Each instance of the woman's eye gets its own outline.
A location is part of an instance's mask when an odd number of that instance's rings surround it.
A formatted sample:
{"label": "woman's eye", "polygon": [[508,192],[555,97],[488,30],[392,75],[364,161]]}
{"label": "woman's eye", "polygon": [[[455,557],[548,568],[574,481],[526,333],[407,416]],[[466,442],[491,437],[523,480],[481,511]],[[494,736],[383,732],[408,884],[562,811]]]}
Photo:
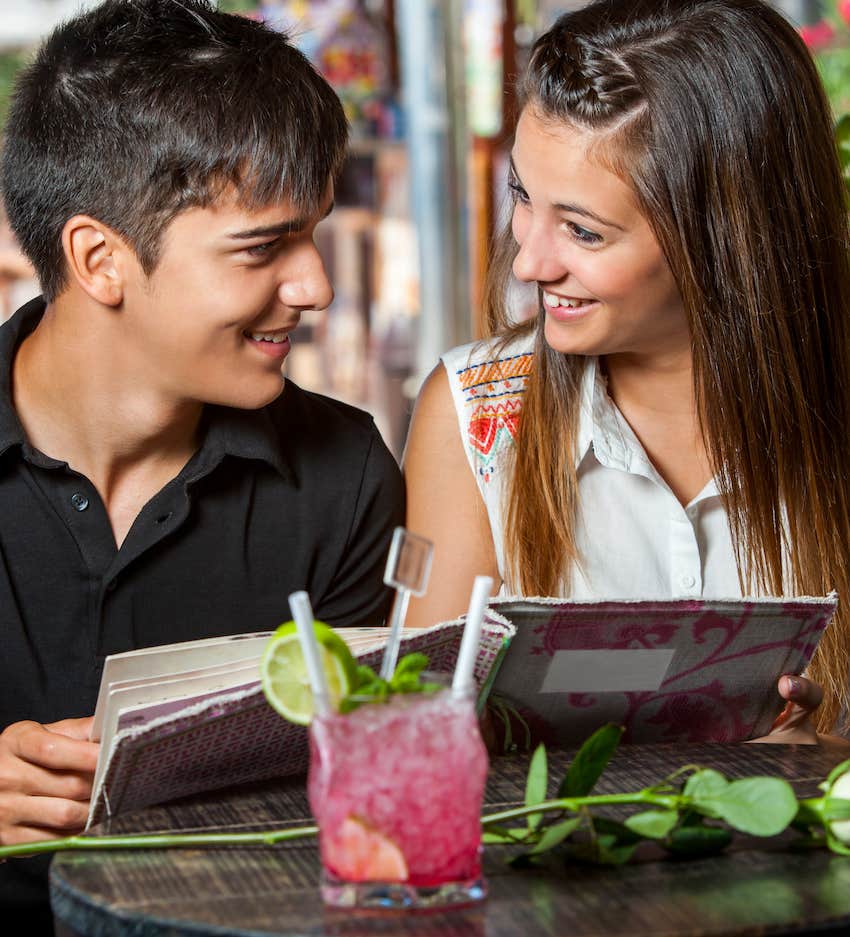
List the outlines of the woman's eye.
{"label": "woman's eye", "polygon": [[603,239],[600,235],[572,222],[564,222],[569,232],[574,239],[584,244],[593,245],[601,243]]}
{"label": "woman's eye", "polygon": [[508,188],[511,194],[512,200],[523,203],[527,203],[529,199],[527,194],[523,187],[515,180],[510,180],[508,183]]}

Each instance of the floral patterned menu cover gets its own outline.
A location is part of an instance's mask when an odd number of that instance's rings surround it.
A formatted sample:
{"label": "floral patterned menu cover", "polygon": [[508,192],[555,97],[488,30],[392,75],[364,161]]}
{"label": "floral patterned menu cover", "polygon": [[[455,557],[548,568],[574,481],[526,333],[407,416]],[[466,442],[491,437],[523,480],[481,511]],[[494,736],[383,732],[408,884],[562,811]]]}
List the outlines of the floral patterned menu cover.
{"label": "floral patterned menu cover", "polygon": [[835,611],[838,600],[834,593],[822,598],[750,598],[730,600],[601,601],[569,601],[547,598],[498,600],[490,606],[514,624],[518,631],[495,679],[492,694],[513,709],[537,738],[563,745],[577,745],[599,726],[609,721],[625,725],[625,742],[730,742],[766,735],[784,704],[775,686],[782,673],[803,673]]}
{"label": "floral patterned menu cover", "polygon": [[[122,812],[217,788],[303,772],[308,762],[307,729],[284,720],[267,704],[258,678],[249,683],[187,699],[150,705],[145,723],[120,729],[108,744],[111,749],[101,784],[93,794],[87,828]],[[464,622],[460,619],[417,631],[403,633],[400,654],[421,651],[429,656],[429,670],[452,673],[461,644]],[[497,614],[489,614],[484,624],[473,674],[484,695],[514,633],[513,626]],[[371,650],[356,653],[358,662],[379,669],[387,630],[380,628]]]}

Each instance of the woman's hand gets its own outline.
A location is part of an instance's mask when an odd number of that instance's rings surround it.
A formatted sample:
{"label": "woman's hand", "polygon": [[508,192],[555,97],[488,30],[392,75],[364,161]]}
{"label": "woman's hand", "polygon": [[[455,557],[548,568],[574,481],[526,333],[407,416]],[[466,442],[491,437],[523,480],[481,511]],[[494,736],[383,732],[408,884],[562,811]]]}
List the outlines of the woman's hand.
{"label": "woman's hand", "polygon": [[818,734],[810,718],[821,703],[823,692],[820,686],[803,677],[795,675],[783,675],[778,682],[778,692],[787,701],[785,707],[775,721],[769,735],[751,741],[763,743],[800,744],[817,744],[834,749],[846,758],[850,752],[850,741],[834,735]]}
{"label": "woman's hand", "polygon": [[45,725],[30,721],[23,721],[9,725],[0,735],[0,845],[13,845],[65,836],[82,830],[87,820],[94,772],[97,764],[99,745],[88,740],[93,717],[81,719],[69,719]]}

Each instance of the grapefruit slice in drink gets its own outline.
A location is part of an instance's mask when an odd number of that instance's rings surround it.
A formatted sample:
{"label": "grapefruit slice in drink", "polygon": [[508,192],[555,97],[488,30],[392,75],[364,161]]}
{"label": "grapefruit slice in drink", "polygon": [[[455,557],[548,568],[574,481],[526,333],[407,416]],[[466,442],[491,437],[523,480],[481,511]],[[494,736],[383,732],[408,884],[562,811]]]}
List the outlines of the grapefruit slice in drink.
{"label": "grapefruit slice in drink", "polygon": [[409,876],[406,860],[399,847],[391,840],[355,816],[348,816],[331,835],[326,836],[323,845],[323,859],[326,866],[344,881],[406,882]]}

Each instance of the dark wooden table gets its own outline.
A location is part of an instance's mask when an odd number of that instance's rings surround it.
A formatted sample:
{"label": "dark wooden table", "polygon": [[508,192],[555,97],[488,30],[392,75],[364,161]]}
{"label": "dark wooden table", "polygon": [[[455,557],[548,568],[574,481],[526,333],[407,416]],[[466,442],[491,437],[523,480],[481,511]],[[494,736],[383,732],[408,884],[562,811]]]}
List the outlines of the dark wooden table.
{"label": "dark wooden table", "polygon": [[[335,911],[323,908],[317,886],[319,863],[315,841],[301,841],[273,848],[245,848],[67,853],[56,856],[51,869],[51,898],[57,922],[57,937],[248,935],[272,934],[359,937],[402,935],[477,937],[628,935],[677,935],[850,933],[850,860],[824,851],[792,851],[786,842],[741,839],[725,854],[708,859],[675,861],[652,852],[622,867],[585,866],[553,860],[543,869],[516,870],[505,865],[505,849],[486,848],[484,868],[490,897],[478,907],[420,914]],[[717,768],[731,777],[762,773],[781,774],[791,780],[800,795],[812,795],[839,756],[814,747],[760,745],[622,746],[597,787],[599,792],[635,790],[658,781],[676,768],[691,762]],[[200,797],[116,818],[106,832],[277,828],[303,824],[309,816],[302,778]],[[489,811],[515,804],[523,799],[525,760],[501,758],[493,760],[486,798]],[[553,776],[566,762],[566,756],[553,756]]]}

